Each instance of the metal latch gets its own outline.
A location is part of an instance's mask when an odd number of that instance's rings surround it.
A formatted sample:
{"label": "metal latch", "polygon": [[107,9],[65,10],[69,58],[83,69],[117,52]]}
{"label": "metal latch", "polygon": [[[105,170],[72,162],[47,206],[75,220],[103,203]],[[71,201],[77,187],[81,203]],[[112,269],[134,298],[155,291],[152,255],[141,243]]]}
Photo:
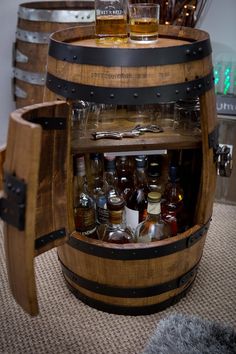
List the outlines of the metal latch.
{"label": "metal latch", "polygon": [[231,176],[233,163],[232,156],[232,146],[224,145],[220,144],[217,149],[216,153],[218,157],[217,164],[217,172],[219,176],[225,177],[229,177]]}
{"label": "metal latch", "polygon": [[20,231],[24,230],[25,226],[25,216],[26,194],[26,186],[25,182],[19,179],[15,176],[4,172],[4,192],[7,197],[0,198],[0,218],[7,223],[15,227]]}

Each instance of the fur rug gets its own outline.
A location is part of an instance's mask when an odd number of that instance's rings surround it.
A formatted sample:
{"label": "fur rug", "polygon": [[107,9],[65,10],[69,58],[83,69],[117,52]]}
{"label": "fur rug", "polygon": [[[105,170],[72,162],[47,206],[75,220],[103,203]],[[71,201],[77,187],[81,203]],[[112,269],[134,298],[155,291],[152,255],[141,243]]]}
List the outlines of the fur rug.
{"label": "fur rug", "polygon": [[161,320],[154,334],[147,345],[142,354],[236,354],[236,333],[232,327],[222,325],[222,324],[192,316],[188,316],[180,314],[174,314]]}

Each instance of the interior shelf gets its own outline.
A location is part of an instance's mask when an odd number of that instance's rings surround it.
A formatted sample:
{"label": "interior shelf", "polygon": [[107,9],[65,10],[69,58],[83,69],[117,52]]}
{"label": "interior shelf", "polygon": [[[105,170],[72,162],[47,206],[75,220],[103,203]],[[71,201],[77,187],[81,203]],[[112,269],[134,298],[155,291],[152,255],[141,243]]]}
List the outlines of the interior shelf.
{"label": "interior shelf", "polygon": [[144,151],[170,149],[196,149],[201,148],[202,140],[201,135],[182,135],[178,133],[170,131],[166,131],[159,133],[145,133],[137,137],[132,138],[112,139],[104,139],[94,140],[92,135],[92,131],[88,131],[83,137],[78,138],[76,132],[73,132],[72,137],[72,152],[74,153],[78,152],[82,153],[101,152],[103,153],[108,152],[113,152]]}

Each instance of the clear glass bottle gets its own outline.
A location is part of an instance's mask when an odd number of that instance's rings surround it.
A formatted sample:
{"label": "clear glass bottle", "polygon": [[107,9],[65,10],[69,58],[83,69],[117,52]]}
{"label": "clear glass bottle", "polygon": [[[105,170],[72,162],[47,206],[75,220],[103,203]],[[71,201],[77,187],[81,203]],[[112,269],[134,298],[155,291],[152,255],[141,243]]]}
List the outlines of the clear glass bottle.
{"label": "clear glass bottle", "polygon": [[97,195],[96,200],[96,210],[97,220],[98,224],[104,224],[108,222],[109,214],[107,207],[107,200],[109,197],[119,195],[117,183],[117,177],[115,161],[115,156],[109,156],[104,156],[104,163],[103,184],[102,188]]}
{"label": "clear glass bottle", "polygon": [[164,191],[161,205],[162,213],[164,219],[168,219],[171,215],[172,216],[176,217],[177,221],[177,231],[180,232],[183,228],[184,227],[183,222],[182,215],[183,217],[183,209],[184,205],[183,202],[184,196],[184,192],[180,184],[180,180],[178,174],[178,170],[177,166],[173,165],[170,165],[169,172],[169,180],[165,187]]}
{"label": "clear glass bottle", "polygon": [[161,208],[160,204],[161,198],[161,194],[157,192],[150,192],[148,195],[148,202],[147,215],[146,219],[137,226],[135,233],[136,242],[144,243],[149,242],[161,240],[167,238],[171,236],[171,229],[169,224],[162,219],[161,214]]}
{"label": "clear glass bottle", "polygon": [[95,0],[95,36],[98,43],[107,44],[113,44],[126,43],[128,40],[127,17],[127,0]]}
{"label": "clear glass bottle", "polygon": [[96,238],[96,227],[95,208],[95,204],[93,198],[89,194],[87,190],[87,184],[86,175],[84,155],[77,154],[73,156],[74,168],[74,213],[75,229],[83,235],[92,238]]}
{"label": "clear glass bottle", "polygon": [[132,162],[129,156],[117,156],[116,159],[116,167],[118,179],[118,188],[122,196],[126,201],[132,189],[134,184],[134,181],[132,167]]}
{"label": "clear glass bottle", "polygon": [[150,191],[156,192],[163,193],[164,187],[161,178],[161,157],[159,156],[152,155],[148,157],[148,166],[147,170],[148,180],[148,184]]}
{"label": "clear glass bottle", "polygon": [[135,186],[129,197],[126,202],[125,212],[126,222],[129,227],[134,231],[139,223],[145,219],[147,214],[147,196],[150,191],[148,186],[148,182],[146,170],[146,155],[139,155],[135,157]]}
{"label": "clear glass bottle", "polygon": [[95,200],[96,200],[96,198],[100,193],[103,187],[103,155],[100,153],[91,153],[90,156],[90,184],[89,188]]}
{"label": "clear glass bottle", "polygon": [[97,230],[98,239],[108,242],[120,244],[134,242],[134,236],[131,230],[124,225],[123,221],[123,217],[125,202],[123,198],[118,196],[112,196],[107,199],[107,206],[109,214],[109,219],[107,224],[102,224],[98,225]]}

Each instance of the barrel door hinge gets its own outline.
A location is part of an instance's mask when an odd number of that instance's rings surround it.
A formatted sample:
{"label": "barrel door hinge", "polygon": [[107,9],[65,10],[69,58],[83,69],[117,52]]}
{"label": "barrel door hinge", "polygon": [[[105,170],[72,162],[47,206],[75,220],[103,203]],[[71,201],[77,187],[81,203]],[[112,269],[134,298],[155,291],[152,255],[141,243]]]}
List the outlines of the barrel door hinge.
{"label": "barrel door hinge", "polygon": [[214,156],[214,162],[216,163],[217,167],[217,174],[223,177],[230,177],[232,172],[232,163],[233,165],[232,152],[233,148],[232,145],[220,144],[219,143],[219,124],[208,136],[208,138],[209,148],[213,148]]}
{"label": "barrel door hinge", "polygon": [[229,145],[219,144],[218,149],[216,153],[218,157],[217,164],[217,172],[219,176],[226,177],[230,177],[232,172],[233,165],[232,152],[232,145]]}
{"label": "barrel door hinge", "polygon": [[25,227],[25,220],[26,198],[26,183],[15,176],[5,172],[3,182],[4,180],[4,189],[5,197],[0,198],[0,218],[5,222],[17,228],[18,230],[23,231]]}
{"label": "barrel door hinge", "polygon": [[41,125],[41,126],[43,129],[44,130],[65,130],[66,128],[66,124],[67,122],[66,117],[31,117],[30,120],[30,122]]}

